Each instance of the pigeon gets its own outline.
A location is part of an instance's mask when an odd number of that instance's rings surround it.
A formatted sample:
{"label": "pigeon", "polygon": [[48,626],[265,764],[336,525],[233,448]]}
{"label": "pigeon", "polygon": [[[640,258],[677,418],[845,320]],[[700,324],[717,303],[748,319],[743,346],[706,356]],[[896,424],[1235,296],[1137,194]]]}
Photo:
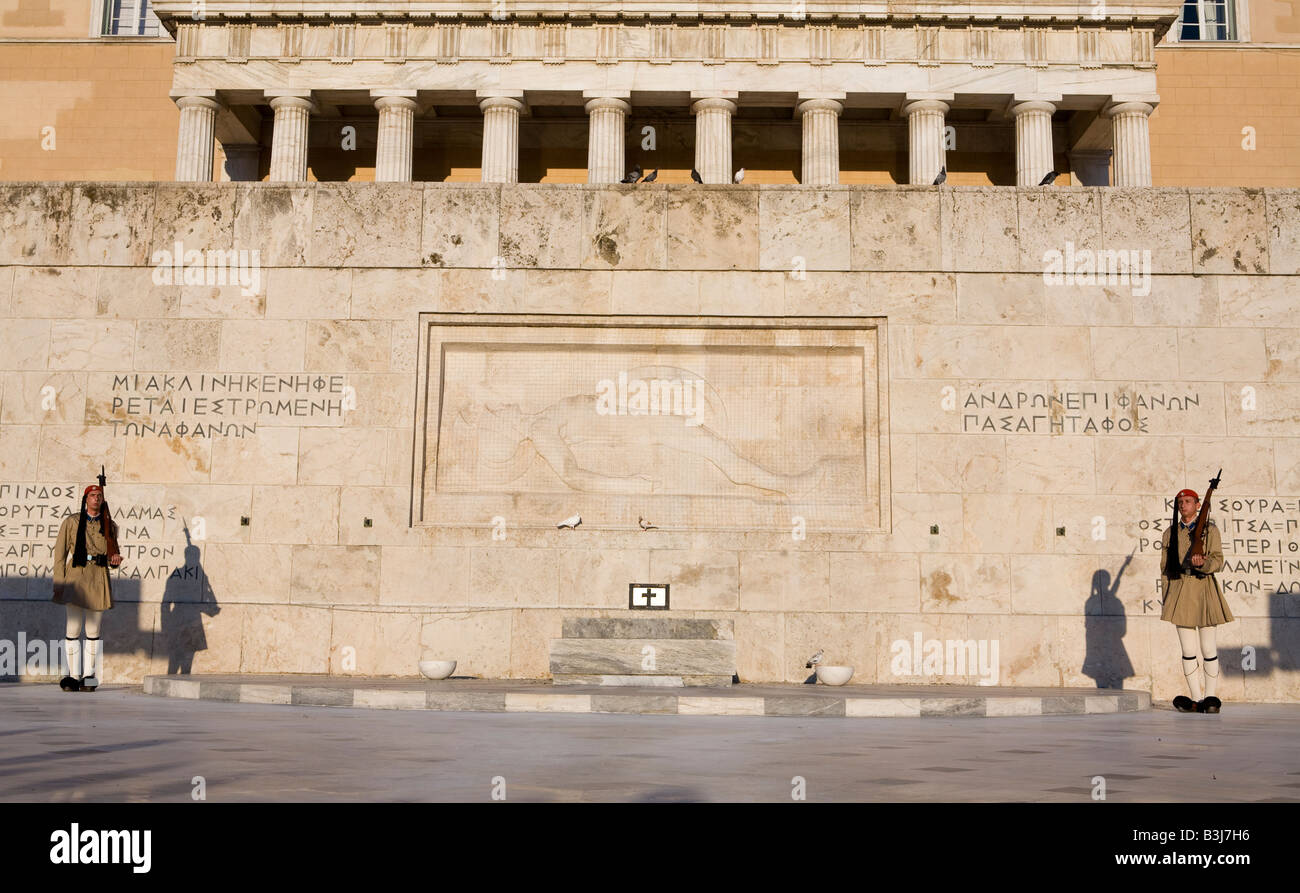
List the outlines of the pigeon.
{"label": "pigeon", "polygon": [[639,526],[643,530],[647,530],[658,529],[657,526],[653,525],[648,522],[642,517],[639,516],[638,521]]}
{"label": "pigeon", "polygon": [[691,172],[691,176],[692,180],[696,183],[702,184],[703,182],[702,178],[700,174],[697,170],[693,168]]}
{"label": "pigeon", "polygon": [[631,171],[619,182],[626,184],[631,184],[636,183],[641,179],[642,173],[642,168],[638,165],[634,165]]}
{"label": "pigeon", "polygon": [[576,514],[561,521],[557,526],[558,529],[574,529],[582,523],[581,515]]}
{"label": "pigeon", "polygon": [[932,185],[941,185],[945,183],[947,178],[946,165],[941,167],[940,171],[934,180]]}
{"label": "pigeon", "polygon": [[628,184],[637,183],[637,178],[635,174],[629,173],[623,178],[619,181],[622,184]]}
{"label": "pigeon", "polygon": [[1041,180],[1038,185],[1043,186],[1048,185],[1052,185],[1055,179],[1060,175],[1056,170],[1051,170]]}
{"label": "pigeon", "polygon": [[735,173],[733,179],[734,183],[740,184],[744,180],[746,171],[743,167]]}
{"label": "pigeon", "polygon": [[644,177],[641,182],[650,183],[656,181],[658,174],[658,169],[655,169],[652,173]]}
{"label": "pigeon", "polygon": [[812,668],[819,664],[822,661],[824,653],[824,649],[819,649],[808,661],[806,664],[806,668]]}

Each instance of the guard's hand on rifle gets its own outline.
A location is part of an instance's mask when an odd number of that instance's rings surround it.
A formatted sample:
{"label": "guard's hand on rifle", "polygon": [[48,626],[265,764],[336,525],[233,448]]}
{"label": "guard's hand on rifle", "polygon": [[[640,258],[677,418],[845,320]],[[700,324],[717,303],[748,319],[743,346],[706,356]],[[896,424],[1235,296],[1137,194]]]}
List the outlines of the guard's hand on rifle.
{"label": "guard's hand on rifle", "polygon": [[1204,565],[1205,559],[1203,555],[1192,555],[1189,562],[1195,567],[1200,567]]}
{"label": "guard's hand on rifle", "polygon": [[109,557],[109,562],[110,566],[115,568],[120,566],[123,560],[121,554],[115,554]]}

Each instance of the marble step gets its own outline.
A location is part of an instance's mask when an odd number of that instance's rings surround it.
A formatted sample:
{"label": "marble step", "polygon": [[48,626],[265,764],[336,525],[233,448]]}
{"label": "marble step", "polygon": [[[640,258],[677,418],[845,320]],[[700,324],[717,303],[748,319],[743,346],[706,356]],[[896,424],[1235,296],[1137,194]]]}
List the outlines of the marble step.
{"label": "marble step", "polygon": [[729,619],[695,619],[659,617],[613,618],[568,618],[563,621],[562,634],[563,639],[647,639],[670,640],[734,640],[734,622]]}
{"label": "marble step", "polygon": [[649,676],[556,674],[552,678],[552,684],[557,685],[643,686],[671,688],[696,687],[718,687],[731,686],[734,680],[732,675],[653,675]]}
{"label": "marble step", "polygon": [[736,644],[733,640],[681,639],[613,639],[563,638],[552,640],[550,655],[550,672],[553,678],[559,676],[619,676],[636,677],[659,676],[726,676],[729,680],[736,671]]}

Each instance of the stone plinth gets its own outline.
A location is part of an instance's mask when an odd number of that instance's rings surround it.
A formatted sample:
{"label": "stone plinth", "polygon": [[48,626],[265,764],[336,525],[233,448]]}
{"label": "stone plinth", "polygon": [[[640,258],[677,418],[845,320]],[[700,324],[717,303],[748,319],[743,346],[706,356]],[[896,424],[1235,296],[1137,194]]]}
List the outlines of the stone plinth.
{"label": "stone plinth", "polygon": [[732,621],[700,620],[669,618],[572,618],[564,621],[563,638],[551,641],[550,670],[554,684],[690,686],[730,686],[736,671],[736,646]]}

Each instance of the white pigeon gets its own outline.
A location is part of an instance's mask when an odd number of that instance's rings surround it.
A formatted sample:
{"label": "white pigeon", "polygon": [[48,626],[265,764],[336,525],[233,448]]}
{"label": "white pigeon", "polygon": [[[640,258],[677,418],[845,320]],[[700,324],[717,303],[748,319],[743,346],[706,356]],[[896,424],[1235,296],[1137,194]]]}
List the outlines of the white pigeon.
{"label": "white pigeon", "polygon": [[812,668],[819,664],[822,661],[824,653],[824,649],[819,649],[808,661],[805,668]]}
{"label": "white pigeon", "polygon": [[647,530],[658,529],[655,525],[651,524],[642,517],[642,516],[638,516],[638,524],[642,530]]}
{"label": "white pigeon", "polygon": [[573,529],[582,523],[581,515],[576,514],[561,521],[557,526],[558,529]]}
{"label": "white pigeon", "polygon": [[743,167],[735,173],[733,178],[734,182],[738,184],[743,181],[746,173],[745,169]]}

